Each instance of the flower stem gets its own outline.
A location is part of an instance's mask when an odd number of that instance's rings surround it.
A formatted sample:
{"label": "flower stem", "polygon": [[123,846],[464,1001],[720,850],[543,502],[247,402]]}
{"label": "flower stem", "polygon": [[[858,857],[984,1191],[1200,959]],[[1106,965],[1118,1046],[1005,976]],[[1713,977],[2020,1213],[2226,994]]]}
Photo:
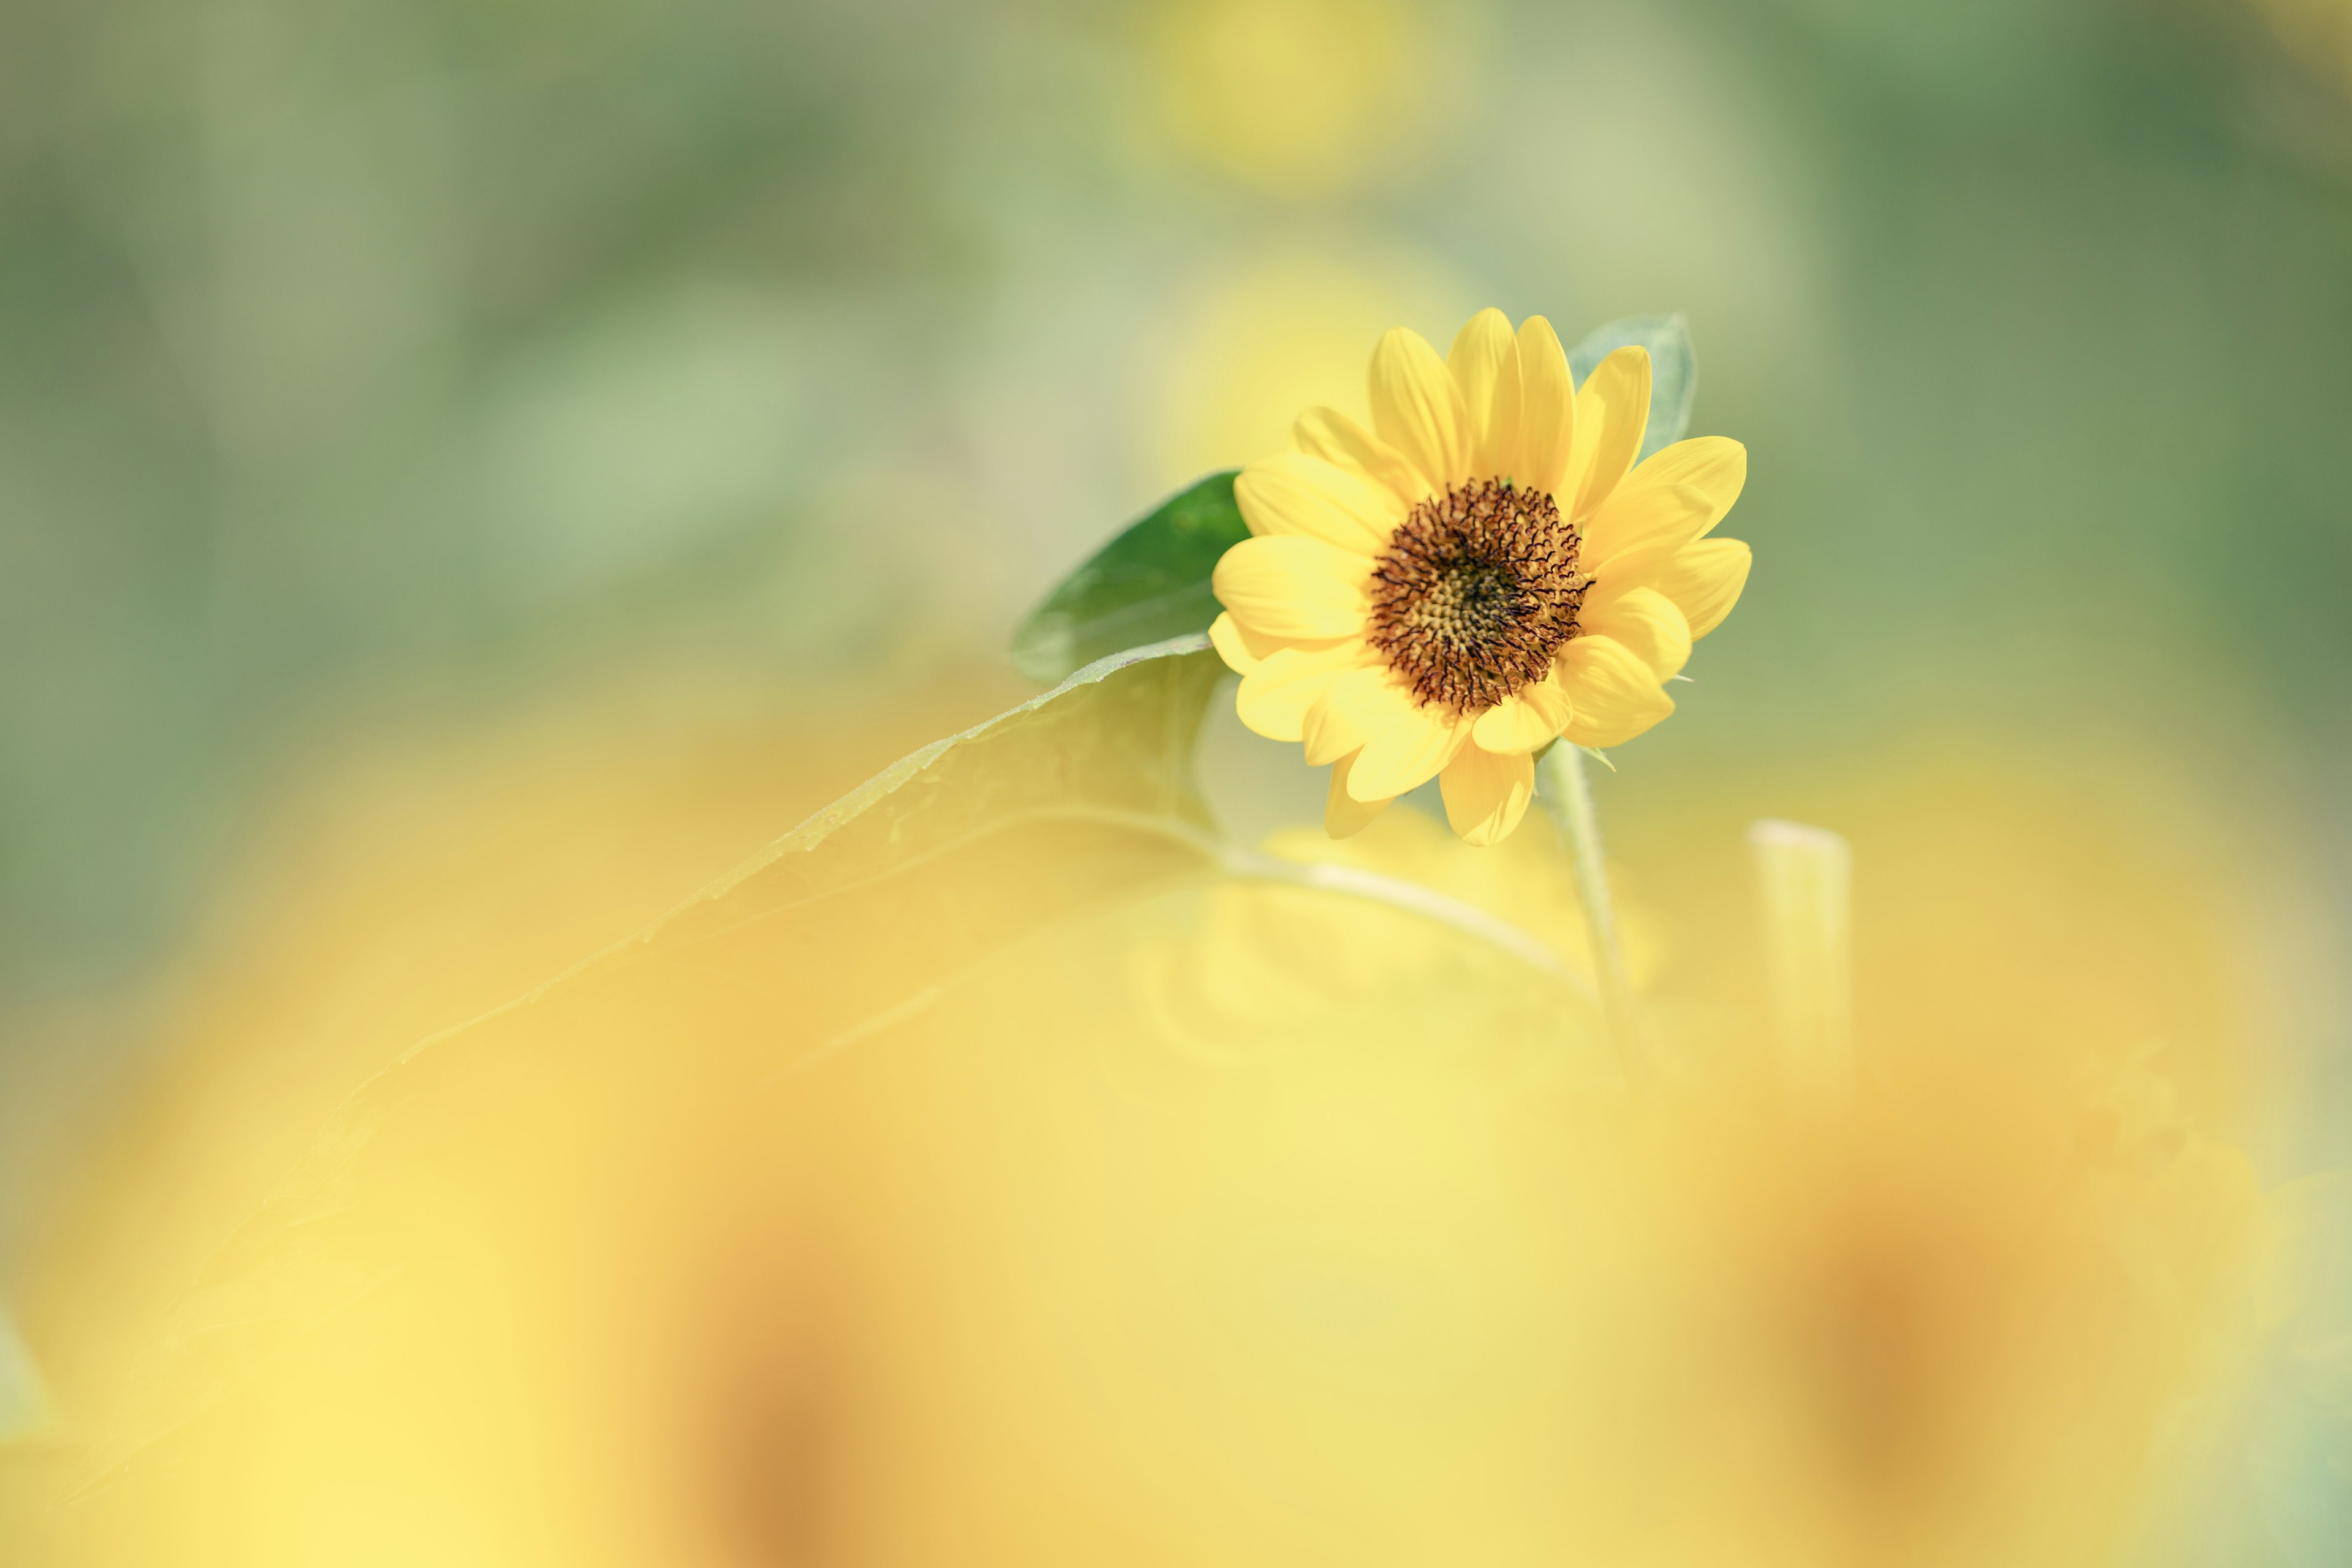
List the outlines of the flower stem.
{"label": "flower stem", "polygon": [[1581,749],[1563,740],[1552,745],[1538,763],[1538,794],[1565,837],[1591,942],[1594,969],[1607,1032],[1629,1084],[1638,1089],[1643,1080],[1643,1063],[1631,987],[1618,936],[1595,813]]}

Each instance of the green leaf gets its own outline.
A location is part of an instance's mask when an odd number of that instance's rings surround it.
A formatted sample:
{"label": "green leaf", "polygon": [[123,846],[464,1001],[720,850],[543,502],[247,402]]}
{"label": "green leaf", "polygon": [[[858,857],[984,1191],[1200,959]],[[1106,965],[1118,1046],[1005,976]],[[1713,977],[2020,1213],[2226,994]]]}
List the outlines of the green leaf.
{"label": "green leaf", "polygon": [[204,1448],[209,1413],[316,1333],[360,1334],[448,1267],[446,1194],[502,1192],[537,1166],[535,1140],[587,1125],[615,1149],[710,1110],[888,1025],[991,954],[1054,923],[1220,870],[1221,848],[1191,763],[1200,720],[1223,666],[1199,634],[1118,653],[996,718],[912,753],[823,810],[657,922],[497,1012],[423,1042],[360,1089],[280,1188],[208,1263],[170,1319],[159,1417],[91,1487],[131,1481],[154,1460]]}
{"label": "green leaf", "polygon": [[1689,426],[1696,383],[1696,360],[1684,315],[1629,317],[1600,327],[1582,340],[1570,354],[1570,363],[1579,385],[1611,352],[1628,345],[1647,349],[1652,363],[1652,394],[1647,427],[1639,459],[1685,437]]}
{"label": "green leaf", "polygon": [[1234,470],[1213,474],[1171,497],[1121,532],[1057,585],[1019,626],[1012,645],[1012,660],[1023,675],[1042,682],[1058,681],[1089,662],[1119,650],[1205,630],[1220,611],[1210,587],[1211,573],[1225,550],[1249,535],[1234,498]]}

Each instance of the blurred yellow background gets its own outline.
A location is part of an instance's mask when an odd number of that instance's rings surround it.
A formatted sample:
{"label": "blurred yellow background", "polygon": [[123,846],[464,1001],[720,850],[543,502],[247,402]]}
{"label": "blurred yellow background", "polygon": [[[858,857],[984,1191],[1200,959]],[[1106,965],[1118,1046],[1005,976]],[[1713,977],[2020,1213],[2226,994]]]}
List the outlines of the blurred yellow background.
{"label": "blurred yellow background", "polygon": [[[892,1100],[889,1053],[779,1117],[805,1164],[724,1142],[702,1169],[656,1136],[580,1188],[520,1192],[450,1252],[552,1221],[547,1256],[517,1255],[446,1331],[432,1373],[321,1363],[385,1428],[307,1458],[292,1416],[152,1516],[51,1509],[137,1401],[154,1325],[347,1094],[415,1040],[486,1012],[649,921],[890,759],[1025,696],[1001,651],[1016,617],[1097,542],[1178,483],[1276,446],[1301,405],[1356,401],[1372,338],[1401,321],[1441,342],[1480,304],[1582,328],[1633,312],[1687,311],[1701,363],[1695,429],[1746,441],[1754,579],[1664,725],[1598,784],[1619,872],[1652,927],[1652,988],[1698,1039],[1759,992],[1743,826],[1767,815],[1827,824],[1854,844],[1863,1033],[1933,1091],[2074,1104],[2155,1063],[2195,1125],[2248,1155],[2179,1204],[2341,1163],[2352,1100],[2352,532],[2339,472],[2352,376],[2352,24],[2328,0],[1781,0],[1586,3],[577,0],[8,0],[0,5],[0,1300],[42,1369],[49,1416],[0,1460],[0,1558],[247,1562],[952,1561],[928,1531],[984,1518],[989,1478],[1083,1475],[1066,1539],[972,1523],[1012,1561],[1150,1556],[1133,1521],[1199,1515],[1164,1561],[1428,1560],[1447,1520],[1483,1521],[1454,1560],[1531,1561],[1556,1546],[1544,1485],[1493,1467],[1589,1451],[1519,1410],[1468,1428],[1436,1471],[1409,1390],[1371,1396],[1293,1346],[1244,1350],[1345,1398],[1127,1389],[1150,1355],[1118,1346],[1091,1396],[1153,1413],[1174,1455],[972,1460],[1006,1396],[876,1404],[942,1444],[936,1518],[875,1502],[903,1535],[818,1545],[704,1484],[740,1457],[796,1451],[724,1401],[647,1416],[627,1403],[927,1340],[898,1268],[943,1269],[978,1296],[963,1331],[1038,1318],[1017,1276],[927,1241],[999,1235],[950,1202],[975,1170],[1055,1215],[1057,1142],[992,1158],[985,1122]],[[1522,1066],[1410,1058],[1439,1027],[1397,1022],[1388,1067],[1354,1073],[1315,1053],[1276,1074],[1260,1165],[1202,1154],[1234,1106],[1186,1100],[1117,1182],[1223,1169],[1236,1189],[1154,1208],[1129,1264],[1145,1277],[1264,1200],[1275,1252],[1323,1237],[1433,1324],[1413,1331],[1559,1379],[1571,1232],[1611,1258],[1640,1227],[1561,1200],[1558,1149],[1573,1083],[1516,1096]],[[870,1337],[808,1317],[857,1310],[772,1272],[823,1251],[796,1183],[853,1188],[822,1224],[885,1238]],[[1944,1177],[2001,1166],[1980,1123],[1912,1166],[1923,1209],[1996,1251],[2013,1243],[2001,1195],[1945,1207]],[[1150,997],[1129,958],[1215,935],[1196,907],[1157,907],[1066,939]],[[1688,1237],[1746,1232],[1716,1156],[1665,1150]],[[1353,1170],[1426,1204],[1382,1232],[1302,1173]],[[1079,1092],[1046,1070],[965,1087],[1019,1127]],[[419,1457],[441,1401],[487,1387],[506,1413]],[[1479,1280],[1522,1319],[1470,1331],[1436,1278]],[[1286,1523],[1229,1473],[1299,1457]],[[629,1247],[572,1234],[635,1172]],[[1025,951],[984,982],[999,1005],[1074,959]],[[1082,1446],[1084,1388],[1053,1388],[1055,1443]],[[1890,1534],[1841,1544],[1858,1562],[1934,1560]],[[596,1163],[578,1126],[536,1151],[574,1175]],[[1112,1028],[1078,999],[1035,1048]],[[1213,1458],[1231,1424],[1272,1424],[1257,1448]],[[611,1478],[654,1462],[697,1470],[634,1490]],[[1822,1212],[1803,1194],[1757,1199],[1791,1226]],[[1016,1245],[1079,1247],[1081,1214]],[[958,1177],[892,1175],[948,1147]],[[1696,1533],[1657,1560],[1715,1561]]]}

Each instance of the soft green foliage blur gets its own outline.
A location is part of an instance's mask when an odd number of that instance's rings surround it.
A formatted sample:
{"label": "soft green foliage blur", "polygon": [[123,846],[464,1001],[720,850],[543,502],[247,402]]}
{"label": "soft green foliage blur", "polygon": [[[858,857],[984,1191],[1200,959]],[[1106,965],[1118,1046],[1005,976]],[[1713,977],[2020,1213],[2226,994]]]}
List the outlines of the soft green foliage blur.
{"label": "soft green foliage blur", "polygon": [[[2352,116],[2335,77],[2225,0],[1765,0],[1396,7],[1419,100],[1382,119],[1378,153],[1251,164],[1169,99],[1166,29],[1149,8],[906,0],[754,5],[733,0],[9,0],[0,7],[0,1279],[42,1206],[22,1183],[62,1104],[121,1080],[136,1035],[103,1032],[69,1061],[15,1019],[136,989],[175,950],[276,782],[370,714],[486,710],[653,662],[704,660],[805,689],[864,679],[877,663],[998,661],[1015,618],[1114,528],[1214,460],[1171,449],[1187,355],[1221,290],[1301,256],[1394,279],[1401,317],[1440,342],[1477,304],[1564,324],[1683,310],[1706,364],[1693,428],[1738,436],[1754,458],[1736,530],[1758,552],[1747,600],[1695,666],[1680,717],[1627,756],[1654,778],[1850,754],[1909,735],[1974,736],[2015,762],[2093,743],[2168,758],[2199,833],[2278,862],[2300,901],[2274,956],[2302,977],[2347,973],[2352,534],[2341,457],[2352,389]],[[2306,984],[2302,1034],[2347,1080],[2344,994]]]}

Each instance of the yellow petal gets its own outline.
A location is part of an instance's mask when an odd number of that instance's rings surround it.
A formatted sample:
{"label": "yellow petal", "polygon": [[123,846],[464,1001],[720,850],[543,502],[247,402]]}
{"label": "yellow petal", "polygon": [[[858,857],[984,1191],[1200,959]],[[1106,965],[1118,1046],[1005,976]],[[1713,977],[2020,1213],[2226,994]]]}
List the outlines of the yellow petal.
{"label": "yellow petal", "polygon": [[1517,342],[1507,318],[1498,310],[1489,308],[1479,312],[1460,331],[1446,363],[1462,394],[1469,421],[1469,476],[1479,479],[1517,478],[1515,466],[1518,458],[1522,392]]}
{"label": "yellow petal", "polygon": [[1566,355],[1547,319],[1534,315],[1522,323],[1517,337],[1522,385],[1521,453],[1514,472],[1523,476],[1522,483],[1559,498],[1570,454],[1575,403]]}
{"label": "yellow petal", "polygon": [[1584,556],[1596,566],[1617,553],[1660,542],[1679,546],[1700,537],[1722,519],[1740,494],[1746,478],[1747,454],[1740,442],[1710,436],[1679,442],[1645,460],[1594,509],[1586,525]]}
{"label": "yellow petal", "polygon": [[1301,742],[1307,710],[1342,676],[1372,657],[1360,639],[1350,639],[1329,647],[1318,649],[1286,648],[1272,654],[1244,677],[1236,694],[1236,712],[1249,730],[1271,739],[1293,742]]}
{"label": "yellow petal", "polygon": [[1366,609],[1362,590],[1366,571],[1364,557],[1313,539],[1290,534],[1243,540],[1224,552],[1213,574],[1213,592],[1252,639],[1318,640],[1358,635],[1364,625]]}
{"label": "yellow petal", "polygon": [[1407,507],[1433,494],[1431,483],[1406,458],[1339,410],[1320,407],[1308,410],[1294,426],[1294,440],[1300,451],[1360,475],[1395,492]]}
{"label": "yellow petal", "polygon": [[1689,488],[1646,486],[1637,491],[1628,485],[1620,487],[1584,523],[1585,540],[1581,559],[1596,576],[1618,560],[1656,546],[1661,556],[1699,537],[1714,520],[1706,494]]}
{"label": "yellow petal", "polygon": [[1632,344],[1611,353],[1594,370],[1576,394],[1573,437],[1565,484],[1572,501],[1556,492],[1564,514],[1574,520],[1585,517],[1612,490],[1630,468],[1640,447],[1645,430],[1651,390],[1651,365],[1646,350]]}
{"label": "yellow petal", "polygon": [[1623,591],[1637,586],[1656,586],[1681,547],[1670,539],[1636,549],[1614,552],[1604,561],[1588,553],[1581,561],[1590,576],[1585,602],[1591,605],[1598,595]]}
{"label": "yellow petal", "polygon": [[1633,738],[1672,713],[1675,706],[1645,663],[1622,645],[1599,634],[1573,637],[1556,660],[1557,671],[1573,703],[1574,713],[1565,737],[1571,743],[1597,747],[1613,746]]}
{"label": "yellow petal", "polygon": [[1555,672],[1541,681],[1527,686],[1477,717],[1474,731],[1475,744],[1486,751],[1500,753],[1531,752],[1559,736],[1570,721],[1571,704]]}
{"label": "yellow petal", "polygon": [[1395,328],[1385,333],[1375,351],[1370,366],[1370,391],[1375,429],[1381,439],[1407,458],[1434,490],[1442,490],[1466,479],[1469,451],[1467,410],[1454,378],[1426,341],[1405,328]]}
{"label": "yellow petal", "polygon": [[1690,656],[1692,635],[1684,615],[1669,596],[1652,586],[1636,586],[1588,597],[1578,624],[1586,632],[1623,645],[1646,665],[1661,683],[1681,671]]}
{"label": "yellow petal", "polygon": [[1210,627],[1209,634],[1213,645],[1231,669],[1244,676],[1255,668],[1273,649],[1275,645],[1266,645],[1264,652],[1253,647],[1229,612],[1221,612]]}
{"label": "yellow petal", "polygon": [[1405,514],[1405,505],[1389,489],[1319,458],[1298,453],[1285,453],[1250,463],[1235,479],[1235,498],[1245,521],[1257,535],[1297,535],[1318,539],[1368,558],[1385,545]]}
{"label": "yellow petal", "polygon": [[1320,767],[1358,751],[1378,735],[1412,719],[1418,710],[1412,695],[1385,667],[1375,665],[1350,670],[1336,681],[1308,708],[1302,731],[1307,764]]}
{"label": "yellow petal", "polygon": [[1533,794],[1533,757],[1525,752],[1497,755],[1474,743],[1462,749],[1442,773],[1440,785],[1450,826],[1466,843],[1478,847],[1491,847],[1515,830],[1525,812]]}
{"label": "yellow petal", "polygon": [[1369,801],[1402,795],[1437,775],[1467,741],[1472,725],[1439,709],[1414,707],[1409,717],[1368,741],[1355,760],[1346,787],[1353,798]]}
{"label": "yellow petal", "polygon": [[1335,839],[1349,837],[1363,830],[1387,808],[1393,797],[1360,803],[1347,792],[1347,782],[1355,758],[1351,755],[1340,759],[1333,765],[1325,823],[1328,836]]}
{"label": "yellow petal", "polygon": [[1727,511],[1743,489],[1748,468],[1747,451],[1740,442],[1724,437],[1699,437],[1678,441],[1654,453],[1629,475],[1629,483],[1656,482],[1697,488],[1711,494],[1719,511]]}
{"label": "yellow petal", "polygon": [[1673,600],[1685,616],[1693,639],[1705,637],[1720,624],[1738,599],[1749,572],[1752,558],[1748,545],[1738,540],[1706,538],[1675,551],[1652,580],[1652,584]]}

